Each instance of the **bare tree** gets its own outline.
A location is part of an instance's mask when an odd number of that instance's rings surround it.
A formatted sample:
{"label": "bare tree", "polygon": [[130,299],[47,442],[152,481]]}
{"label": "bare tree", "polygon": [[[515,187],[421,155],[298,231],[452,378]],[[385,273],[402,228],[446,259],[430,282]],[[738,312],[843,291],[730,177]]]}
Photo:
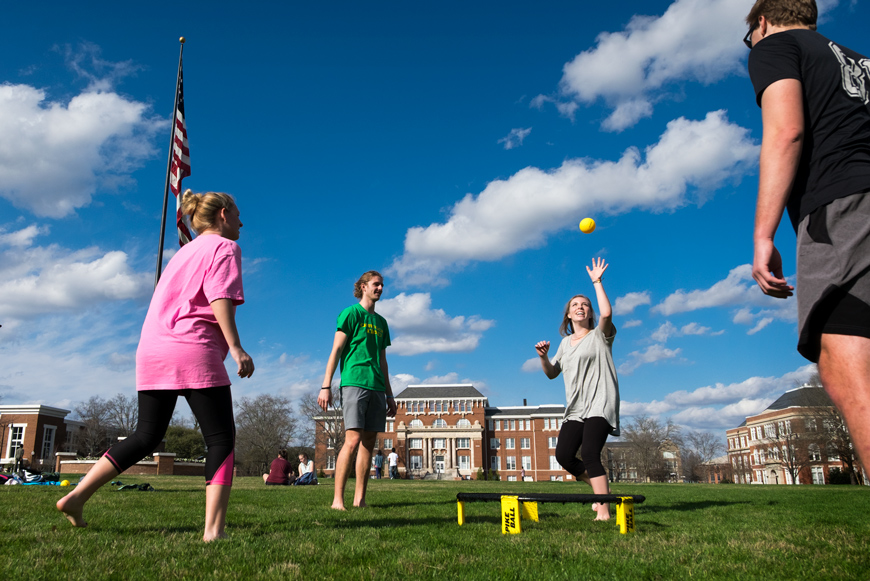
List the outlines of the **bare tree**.
{"label": "bare tree", "polygon": [[669,417],[664,425],[658,420],[645,415],[635,416],[632,421],[623,426],[622,431],[624,440],[629,443],[633,462],[637,469],[638,478],[643,481],[658,481],[667,480],[670,471],[663,455],[664,448],[674,448],[678,450],[681,443],[680,436],[681,427],[672,422]]}
{"label": "bare tree", "polygon": [[849,430],[842,416],[834,406],[827,408],[817,408],[808,420],[814,423],[818,433],[818,444],[822,453],[830,457],[835,456],[845,463],[850,476],[850,484],[859,484],[863,481]]}
{"label": "bare tree", "polygon": [[724,442],[712,432],[691,432],[684,437],[684,448],[681,455],[684,475],[687,480],[694,481],[709,478],[710,465],[705,465],[725,450]]}
{"label": "bare tree", "polygon": [[260,474],[267,471],[270,464],[279,449],[287,448],[294,437],[297,429],[297,424],[290,401],[283,397],[264,394],[253,398],[242,398],[236,402],[236,458],[243,474]]}
{"label": "bare tree", "polygon": [[81,449],[76,451],[85,456],[97,456],[109,447],[108,418],[109,420],[108,402],[99,396],[93,396],[85,402],[78,404],[74,409],[74,413],[84,425],[83,431],[78,439],[78,443]]}
{"label": "bare tree", "polygon": [[135,431],[138,421],[138,397],[134,396],[126,396],[120,393],[106,402],[107,416],[108,423],[116,430],[118,436],[126,437],[130,435]]}
{"label": "bare tree", "polygon": [[[309,394],[300,399],[298,405],[300,415],[304,418],[306,424],[304,429],[307,433],[305,437],[310,439],[315,450],[321,445],[328,451],[332,450],[336,457],[344,443],[345,434],[343,418],[339,398],[334,398],[335,409],[324,412],[317,403],[317,398]],[[325,464],[324,459],[315,459],[315,463]]]}

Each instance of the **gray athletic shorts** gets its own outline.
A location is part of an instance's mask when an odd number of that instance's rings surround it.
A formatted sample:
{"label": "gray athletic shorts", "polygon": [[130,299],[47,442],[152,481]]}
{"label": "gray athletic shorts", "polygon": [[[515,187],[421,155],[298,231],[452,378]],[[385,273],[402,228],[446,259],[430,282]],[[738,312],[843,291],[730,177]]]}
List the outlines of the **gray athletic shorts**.
{"label": "gray athletic shorts", "polygon": [[810,361],[818,362],[822,333],[870,337],[870,190],[836,200],[815,210],[799,224],[797,236],[797,285],[799,332],[798,352]]}
{"label": "gray athletic shorts", "polygon": [[353,386],[342,386],[341,391],[341,398],[345,429],[358,429],[370,432],[381,432],[385,430],[387,409],[385,392],[372,390]]}

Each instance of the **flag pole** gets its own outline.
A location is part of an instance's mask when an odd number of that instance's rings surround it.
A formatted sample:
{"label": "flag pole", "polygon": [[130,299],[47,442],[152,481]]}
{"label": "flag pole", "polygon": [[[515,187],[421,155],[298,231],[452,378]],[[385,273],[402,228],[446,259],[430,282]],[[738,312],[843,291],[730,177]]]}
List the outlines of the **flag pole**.
{"label": "flag pole", "polygon": [[162,269],[163,252],[168,201],[168,196],[170,184],[170,174],[173,156],[174,142],[175,138],[179,88],[179,83],[181,78],[182,58],[185,38],[180,36],[180,51],[172,117],[170,143],[165,184],[162,216],[155,279],[154,286],[156,287],[160,277]]}

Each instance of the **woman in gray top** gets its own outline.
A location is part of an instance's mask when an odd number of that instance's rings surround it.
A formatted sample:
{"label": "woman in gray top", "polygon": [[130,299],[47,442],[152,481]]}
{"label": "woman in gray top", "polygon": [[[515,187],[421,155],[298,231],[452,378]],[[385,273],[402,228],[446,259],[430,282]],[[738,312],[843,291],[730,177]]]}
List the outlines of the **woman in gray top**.
{"label": "woman in gray top", "polygon": [[[576,478],[590,484],[595,494],[610,494],[606,472],[601,462],[601,452],[608,435],[619,436],[619,404],[618,381],[611,351],[616,329],[613,324],[611,304],[603,288],[602,277],[608,266],[602,258],[592,260],[592,267],[586,268],[595,289],[599,312],[599,324],[595,326],[595,314],[590,301],[585,295],[574,295],[566,306],[559,332],[563,337],[552,363],[548,357],[550,341],[541,341],[535,345],[544,372],[551,380],[563,374],[567,404],[557,443],[556,456],[559,463]],[[596,503],[591,506],[597,513],[596,520],[610,520],[609,503]],[[578,450],[582,459],[577,458]]]}

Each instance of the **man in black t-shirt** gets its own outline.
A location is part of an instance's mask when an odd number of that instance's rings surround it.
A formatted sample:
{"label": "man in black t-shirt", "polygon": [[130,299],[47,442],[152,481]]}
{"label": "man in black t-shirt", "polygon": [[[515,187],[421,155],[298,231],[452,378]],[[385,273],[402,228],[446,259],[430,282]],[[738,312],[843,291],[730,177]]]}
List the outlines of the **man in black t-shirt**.
{"label": "man in black t-shirt", "polygon": [[762,113],[763,126],[758,197],[755,223],[753,276],[765,294],[784,299],[792,295],[794,288],[783,278],[781,258],[773,239],[786,206],[797,235],[798,249],[797,273],[799,335],[798,350],[806,358],[817,363],[822,383],[847,422],[858,457],[870,463],[870,60],[815,33],[817,8],[814,0],[758,0],[748,15],[749,72]]}

